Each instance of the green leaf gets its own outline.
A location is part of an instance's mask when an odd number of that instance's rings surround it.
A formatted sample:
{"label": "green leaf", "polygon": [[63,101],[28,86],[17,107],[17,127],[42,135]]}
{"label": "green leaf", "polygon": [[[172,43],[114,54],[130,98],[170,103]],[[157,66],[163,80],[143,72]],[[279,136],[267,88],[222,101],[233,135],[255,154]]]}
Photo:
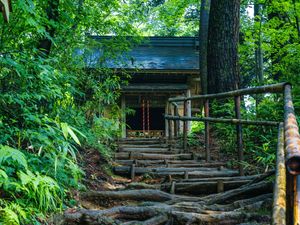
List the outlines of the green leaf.
{"label": "green leaf", "polygon": [[68,126],[68,131],[74,141],[79,145],[81,145],[81,144],[78,138],[71,128],[69,127]]}
{"label": "green leaf", "polygon": [[63,134],[66,140],[68,137],[68,133],[69,135],[68,129],[69,127],[67,123],[61,123],[61,127]]}
{"label": "green leaf", "polygon": [[[25,168],[26,169],[28,168],[27,161],[25,155],[20,151],[16,149],[12,148],[8,146],[0,146],[0,153],[1,151],[0,158],[0,165],[4,163],[6,163],[10,164],[14,166],[21,166]],[[15,163],[17,164],[14,164]]]}

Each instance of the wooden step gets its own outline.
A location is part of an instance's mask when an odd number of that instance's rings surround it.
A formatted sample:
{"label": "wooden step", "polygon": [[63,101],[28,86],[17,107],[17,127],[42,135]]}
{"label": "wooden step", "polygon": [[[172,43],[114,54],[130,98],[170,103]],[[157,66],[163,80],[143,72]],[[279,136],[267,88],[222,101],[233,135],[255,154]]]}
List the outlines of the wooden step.
{"label": "wooden step", "polygon": [[[229,177],[238,176],[239,174],[239,172],[234,170],[221,171],[217,171],[198,171],[188,172],[188,176],[191,178],[204,178],[221,177]],[[150,173],[154,176],[160,177],[171,176],[180,177],[184,177],[186,176],[186,172],[157,172],[155,173]]]}
{"label": "wooden step", "polygon": [[166,163],[171,164],[180,164],[185,163],[194,164],[198,164],[202,162],[195,160],[161,160],[115,160],[116,163],[122,165],[133,165],[131,164],[136,163],[140,165],[156,165],[162,164],[162,165]]}
{"label": "wooden step", "polygon": [[184,160],[189,160],[193,159],[193,154],[188,153],[186,154],[160,154],[142,153],[134,153],[122,152],[118,152],[120,153],[115,153],[115,159],[135,159],[156,160],[175,160],[179,159]]}
{"label": "wooden step", "polygon": [[[211,194],[215,193],[222,192],[240,187],[252,181],[250,180],[244,180],[224,181],[221,180],[217,181],[211,181],[195,182],[191,183],[187,182],[183,183],[177,183],[173,184],[175,189],[175,193],[178,194],[191,194],[196,195]],[[168,191],[171,189],[172,184],[168,184],[166,185],[162,185],[161,190]]]}
{"label": "wooden step", "polygon": [[147,153],[156,152],[167,153],[171,152],[169,148],[121,148],[120,150],[119,148],[119,152],[143,152]]}
{"label": "wooden step", "polygon": [[[179,177],[186,177],[187,173],[189,178],[205,178],[224,177],[231,177],[238,176],[239,174],[239,172],[235,170],[230,170],[226,169],[228,170],[224,170],[218,171],[220,170],[204,171],[167,171],[153,172],[149,173],[151,176],[156,177],[161,177],[172,176],[172,178],[176,179]],[[134,172],[133,174],[131,170],[130,173],[125,171],[120,171],[122,172],[116,172],[117,174],[129,177],[130,174],[131,177],[135,176],[135,173]],[[171,169],[178,169],[176,168],[168,168]],[[143,173],[146,174],[148,173]],[[142,175],[144,174],[139,174]]]}
{"label": "wooden step", "polygon": [[169,146],[170,145],[164,144],[147,144],[143,145],[139,144],[119,144],[118,147],[119,145],[119,149],[126,148],[168,148]]}
{"label": "wooden step", "polygon": [[216,167],[225,166],[225,163],[223,162],[210,162],[212,163],[201,162],[194,160],[146,160],[116,160],[116,163],[120,165],[130,166],[130,165],[134,164],[139,167],[169,167],[173,168],[184,167]]}
{"label": "wooden step", "polygon": [[135,138],[137,139],[122,139],[117,142],[119,144],[123,144],[138,145],[142,145],[146,144],[144,145],[155,144],[164,144],[165,142],[165,140],[164,139],[160,139],[154,138],[156,139],[139,138]]}
{"label": "wooden step", "polygon": [[[217,174],[215,175],[227,173],[230,176],[229,174],[235,174],[235,171],[224,168],[225,169],[213,168],[202,167],[192,168],[159,168],[139,167],[135,167],[133,172],[137,175],[140,175],[148,173],[151,174],[166,175],[179,174],[183,174],[188,173],[189,176],[197,175],[198,172],[205,174],[208,174],[208,178],[210,173],[213,174]],[[116,166],[118,167],[114,167],[114,172],[119,175],[127,175],[131,173],[132,171],[132,167],[128,166]]]}
{"label": "wooden step", "polygon": [[176,180],[176,183],[191,183],[196,182],[194,183],[201,182],[208,182],[221,181],[219,180],[226,181],[230,181],[247,180],[253,180],[261,177],[265,175],[264,174],[260,174],[258,175],[247,176],[243,176],[225,177],[219,177],[205,178],[183,179]]}

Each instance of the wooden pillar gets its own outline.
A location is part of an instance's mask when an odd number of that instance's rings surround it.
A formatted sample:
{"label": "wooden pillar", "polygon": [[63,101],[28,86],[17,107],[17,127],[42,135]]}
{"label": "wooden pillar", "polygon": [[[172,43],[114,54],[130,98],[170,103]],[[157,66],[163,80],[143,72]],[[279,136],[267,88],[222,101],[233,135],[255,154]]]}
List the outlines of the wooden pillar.
{"label": "wooden pillar", "polygon": [[131,167],[131,171],[130,169],[131,176],[130,174],[131,178],[132,182],[135,178],[135,164],[132,164]]}
{"label": "wooden pillar", "polygon": [[[207,120],[205,123],[205,142],[206,158],[206,162],[209,162],[211,160],[210,151],[210,132],[209,123]],[[204,111],[205,117],[209,117],[209,100],[207,100],[209,99],[205,100]]]}
{"label": "wooden pillar", "polygon": [[[243,177],[244,173],[242,162],[244,159],[243,145],[242,132],[242,126],[241,124],[237,124],[236,126],[237,138],[237,147],[238,153],[239,171],[241,177],[242,175]],[[240,111],[241,105],[241,98],[240,96],[236,96],[235,99],[235,109],[236,119],[241,119],[241,109]]]}
{"label": "wooden pillar", "polygon": [[[168,137],[169,136],[168,121],[169,120],[165,119],[165,137]],[[167,100],[165,107],[165,115],[169,114],[168,113],[168,102]]]}
{"label": "wooden pillar", "polygon": [[121,97],[121,128],[122,132],[121,134],[122,138],[126,138],[127,137],[126,130],[126,103],[125,96],[124,93]]}
{"label": "wooden pillar", "polygon": [[[172,138],[172,120],[168,120],[168,133],[169,135],[168,136],[170,141]],[[168,115],[172,115],[171,104],[172,103],[168,103]]]}
{"label": "wooden pillar", "polygon": [[[187,149],[187,136],[188,132],[187,127],[188,129],[187,125],[187,121],[184,121],[183,124],[183,149],[185,153]],[[184,101],[184,106],[183,110],[184,112],[184,116],[187,116],[187,101]]]}
{"label": "wooden pillar", "polygon": [[[186,116],[190,117],[192,116],[192,112],[191,107],[192,107],[191,100],[187,101],[187,106],[186,111],[187,109]],[[191,129],[191,121],[187,121],[187,132],[190,133]],[[191,97],[191,92],[190,90],[191,89],[187,90],[186,95],[186,97]]]}
{"label": "wooden pillar", "polygon": [[[179,130],[178,125],[179,123],[178,122],[180,121],[176,120],[172,123],[174,123],[174,137],[178,137],[179,135]],[[175,103],[174,106],[174,113],[173,111],[174,116],[178,116],[178,107]]]}

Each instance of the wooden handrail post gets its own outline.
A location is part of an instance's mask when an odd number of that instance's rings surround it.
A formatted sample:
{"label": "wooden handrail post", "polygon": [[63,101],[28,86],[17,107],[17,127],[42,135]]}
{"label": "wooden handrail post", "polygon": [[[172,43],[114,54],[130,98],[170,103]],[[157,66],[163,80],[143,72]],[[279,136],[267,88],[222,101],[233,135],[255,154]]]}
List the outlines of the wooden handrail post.
{"label": "wooden handrail post", "polygon": [[[168,122],[168,133],[169,141],[171,141],[172,137],[172,120],[169,119]],[[172,111],[171,110],[171,105],[172,104],[168,103],[168,113],[170,116]]]}
{"label": "wooden handrail post", "polygon": [[[286,178],[288,174],[286,172],[285,158],[284,141],[284,135],[283,124],[282,122],[279,126],[278,131],[278,142],[277,146],[276,163],[276,172],[274,189],[273,198],[273,202],[272,225],[283,225],[290,224],[292,223],[287,223],[286,217],[287,213],[287,211],[291,208],[289,204],[288,204],[286,200],[290,196],[287,196],[286,190],[287,186],[287,182]],[[289,205],[288,209],[287,205]]]}
{"label": "wooden handrail post", "polygon": [[[242,130],[242,126],[241,124],[237,124],[236,126],[237,138],[237,146],[238,154],[239,170],[240,176],[242,176],[244,175],[244,171],[243,167],[242,162],[244,159],[243,145]],[[235,109],[236,119],[241,119],[241,97],[239,96],[235,96]]]}
{"label": "wooden handrail post", "polygon": [[300,161],[300,146],[299,129],[294,109],[291,92],[292,88],[290,84],[286,84],[284,87],[284,106],[285,118],[284,122],[285,144],[286,157],[287,177],[287,224],[295,224],[295,225],[300,223]]}
{"label": "wooden handrail post", "polygon": [[[177,126],[178,122],[179,121],[174,120],[174,137],[178,137],[178,124]],[[177,115],[178,113],[178,109],[176,105],[174,105],[174,113],[173,111],[174,116],[179,116]]]}
{"label": "wooden handrail post", "polygon": [[286,224],[295,224],[293,223],[294,219],[294,207],[295,187],[294,189],[295,183],[294,176],[292,175],[287,171],[286,172]]}
{"label": "wooden handrail post", "polygon": [[[187,149],[187,121],[184,121],[183,124],[183,149],[185,153]],[[183,110],[184,112],[184,116],[188,115],[187,114],[187,101],[184,101],[184,106]]]}
{"label": "wooden handrail post", "polygon": [[[205,123],[205,144],[206,156],[206,160],[208,163],[211,159],[210,152],[210,134],[209,123],[207,120]],[[209,101],[207,98],[204,105],[204,111],[205,117],[209,117]]]}

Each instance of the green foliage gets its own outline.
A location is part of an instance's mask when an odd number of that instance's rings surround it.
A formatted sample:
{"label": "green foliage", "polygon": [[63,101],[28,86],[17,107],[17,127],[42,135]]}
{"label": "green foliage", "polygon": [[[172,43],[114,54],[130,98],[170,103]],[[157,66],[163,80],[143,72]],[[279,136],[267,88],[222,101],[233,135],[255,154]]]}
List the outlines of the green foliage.
{"label": "green foliage", "polygon": [[203,122],[192,121],[191,125],[191,129],[192,133],[204,133],[205,129],[205,126]]}
{"label": "green foliage", "polygon": [[59,186],[57,182],[52,178],[48,176],[33,173],[30,171],[23,172],[21,170],[18,175],[21,185],[16,188],[23,192],[27,201],[31,201],[35,203],[38,207],[40,211],[45,212],[52,210],[62,207],[57,204],[62,204],[62,194]]}
{"label": "green foliage", "polygon": [[13,166],[17,166],[27,170],[28,166],[25,155],[21,152],[20,151],[15,149],[8,146],[0,146],[1,155],[0,156],[0,165]]}
{"label": "green foliage", "polygon": [[[99,65],[107,59],[117,59],[118,54],[128,51],[132,45],[139,40],[137,29],[132,24],[133,19],[137,19],[132,10],[132,5],[116,0],[98,1],[94,0],[58,1],[58,19],[49,19],[47,13],[50,9],[50,1],[34,0],[12,0],[13,8],[9,24],[0,19],[1,28],[0,33],[1,38],[0,49],[0,153],[0,186],[1,190],[0,207],[0,224],[39,224],[47,214],[61,209],[68,197],[69,189],[82,189],[81,179],[84,174],[78,165],[78,160],[82,151],[88,147],[93,147],[109,156],[112,147],[110,143],[119,131],[118,125],[112,121],[117,118],[119,109],[116,105],[121,85],[127,77],[115,75],[112,71],[106,68],[87,69],[86,62],[82,56],[74,54],[80,49],[100,48],[105,49],[105,53],[99,61]],[[98,35],[113,34],[117,37],[99,44],[97,40],[89,38],[89,34]],[[39,47],[41,42],[46,39],[51,40],[52,44],[49,55],[44,55]],[[112,107],[111,119],[104,119],[107,104]],[[125,36],[137,36],[129,41]]]}
{"label": "green foliage", "polygon": [[[241,71],[243,82],[243,86],[256,85],[258,84],[257,76],[255,69],[255,50],[259,41],[261,41],[264,60],[264,82],[265,84],[283,81],[292,83],[294,87],[294,100],[297,111],[299,110],[300,103],[299,95],[300,91],[299,86],[300,82],[299,78],[300,68],[299,60],[300,52],[300,32],[297,27],[297,20],[300,16],[300,4],[298,1],[286,0],[274,0],[265,5],[265,1],[256,1],[262,5],[259,15],[255,18],[250,18],[244,12],[242,15],[241,25],[242,41],[240,45]],[[247,0],[245,4],[249,4],[252,2]]]}
{"label": "green foliage", "polygon": [[153,1],[137,0],[132,0],[131,3],[134,8],[136,14],[138,14],[137,18],[134,22],[134,26],[140,29],[140,30],[144,36],[195,36],[198,34],[200,13],[199,11],[200,5],[199,1],[191,0],[157,0]]}
{"label": "green foliage", "polygon": [[[248,172],[261,172],[268,168],[274,168],[276,156],[277,136],[277,127],[250,126],[243,125],[243,137],[245,161],[243,163],[244,167],[250,171]],[[282,98],[280,98],[276,95],[266,95],[260,101],[257,106],[255,100],[247,95],[244,99],[244,105],[242,108],[242,118],[250,120],[258,120],[281,121],[283,120],[283,105]],[[219,123],[211,125],[217,134],[217,137],[220,141],[220,145],[221,147],[220,152],[225,155],[229,155],[233,158],[237,159],[236,140],[236,127],[233,125]],[[212,111],[218,117],[220,116],[226,118],[235,118],[234,111],[234,101],[226,101],[221,104],[216,102],[212,103]],[[237,162],[233,163],[237,165]]]}

